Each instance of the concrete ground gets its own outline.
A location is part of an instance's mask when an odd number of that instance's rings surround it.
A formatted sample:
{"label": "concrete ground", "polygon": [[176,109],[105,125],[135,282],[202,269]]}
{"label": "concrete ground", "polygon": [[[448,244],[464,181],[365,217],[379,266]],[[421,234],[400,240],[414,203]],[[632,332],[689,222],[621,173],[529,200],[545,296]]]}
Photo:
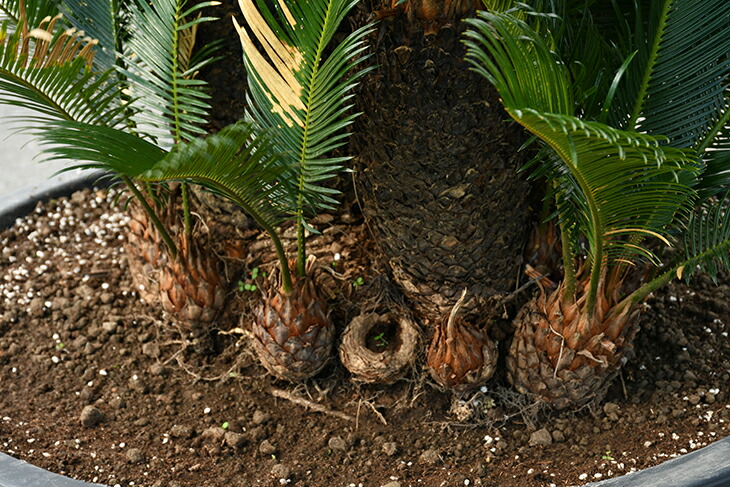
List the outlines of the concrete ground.
{"label": "concrete ground", "polygon": [[[15,133],[13,119],[26,116],[33,113],[19,107],[0,105],[0,196],[25,190],[35,184],[49,179],[60,169],[64,167],[64,163],[58,161],[41,163],[38,155],[40,151],[39,145],[30,136]],[[55,176],[64,179],[69,175]]]}

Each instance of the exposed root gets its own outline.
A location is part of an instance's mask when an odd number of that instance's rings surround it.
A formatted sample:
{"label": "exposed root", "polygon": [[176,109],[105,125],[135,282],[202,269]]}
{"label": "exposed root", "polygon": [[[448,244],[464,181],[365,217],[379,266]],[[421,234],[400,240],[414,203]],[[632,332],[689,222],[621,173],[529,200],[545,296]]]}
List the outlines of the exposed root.
{"label": "exposed root", "polygon": [[385,416],[382,415],[373,404],[369,401],[365,401],[365,405],[371,409],[373,411],[380,421],[382,423],[386,426],[388,426],[388,421],[386,421]]}
{"label": "exposed root", "polygon": [[220,381],[232,377],[233,373],[241,367],[243,360],[239,358],[231,367],[224,372],[218,375],[205,377],[193,371],[193,368],[186,364],[181,355],[177,353],[173,356],[180,368],[189,375],[195,378],[197,381],[214,382]]}
{"label": "exposed root", "polygon": [[536,396],[528,393],[522,394],[505,387],[498,387],[493,391],[493,395],[502,406],[504,410],[504,415],[502,419],[503,424],[509,423],[515,418],[520,418],[523,423],[531,429],[536,429],[539,422],[541,413],[550,409],[548,404]]}
{"label": "exposed root", "polygon": [[297,396],[290,392],[278,389],[271,389],[271,394],[275,397],[287,400],[293,403],[304,407],[313,411],[332,416],[348,421],[355,422],[357,419],[343,412],[331,410],[322,405],[299,396]]}

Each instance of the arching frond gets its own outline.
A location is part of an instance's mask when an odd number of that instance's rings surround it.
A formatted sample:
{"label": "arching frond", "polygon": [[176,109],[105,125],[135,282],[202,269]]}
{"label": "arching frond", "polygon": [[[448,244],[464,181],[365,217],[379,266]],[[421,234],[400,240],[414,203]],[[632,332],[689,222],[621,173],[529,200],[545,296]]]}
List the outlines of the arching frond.
{"label": "arching frond", "polygon": [[560,212],[571,211],[577,214],[578,233],[587,237],[591,280],[588,308],[592,314],[602,266],[614,260],[624,262],[640,256],[652,258],[651,252],[636,243],[647,234],[661,234],[679,213],[688,212],[695,193],[684,181],[693,180],[699,168],[692,151],[662,146],[663,139],[630,131],[619,130],[598,122],[586,121],[574,116],[567,69],[550,51],[546,43],[526,24],[510,15],[479,12],[479,19],[468,20],[472,27],[467,33],[467,58],[497,89],[510,116],[547,144],[559,157],[543,159],[554,164],[547,172],[555,185]]}
{"label": "arching frond", "polygon": [[0,103],[22,106],[36,111],[37,117],[22,121],[25,128],[37,128],[49,120],[72,120],[109,126],[117,125],[121,117],[121,108],[118,103],[115,81],[109,71],[100,74],[92,70],[96,42],[76,30],[56,29],[58,17],[44,19],[36,28],[28,29],[23,22],[15,32],[0,31]]}
{"label": "arching frond", "polygon": [[568,70],[561,60],[551,50],[543,38],[535,33],[526,23],[507,13],[490,13],[479,11],[477,19],[468,19],[471,29],[465,32],[467,51],[467,58],[474,70],[482,75],[493,84],[499,93],[504,106],[508,109],[531,108],[540,112],[561,115],[573,115],[574,107]]}
{"label": "arching frond", "polygon": [[660,140],[639,134],[617,130],[597,122],[586,122],[574,117],[540,113],[530,109],[520,110],[507,110],[513,118],[542,139],[560,156],[560,167],[555,171],[558,190],[579,214],[582,231],[589,240],[589,253],[595,262],[602,262],[602,252],[608,257],[617,256],[624,258],[628,255],[653,257],[650,251],[633,243],[631,236],[644,236],[649,232],[661,234],[680,212],[689,212],[694,193],[691,188],[680,183],[675,177],[680,172],[696,173],[697,167],[689,152],[660,145]]}
{"label": "arching frond", "polygon": [[597,122],[585,121],[573,116],[567,69],[549,50],[546,44],[524,23],[508,15],[481,13],[481,19],[469,21],[474,29],[468,32],[468,60],[495,85],[509,114],[553,149],[560,158],[553,158],[552,176],[563,196],[581,216],[582,232],[588,237],[593,262],[601,262],[603,252],[620,248],[630,253],[638,252],[650,256],[649,251],[628,244],[629,230],[639,228],[659,233],[673,220],[674,216],[691,202],[692,190],[678,182],[675,174],[698,171],[690,152],[660,145],[661,140],[634,132],[622,131]]}
{"label": "arching frond", "polygon": [[684,238],[685,261],[682,268],[682,275],[689,276],[701,270],[707,273],[714,279],[719,271],[730,268],[730,193],[726,192],[716,200],[707,202],[696,209],[689,220]]}
{"label": "arching frond", "polygon": [[142,138],[119,129],[73,122],[62,121],[51,124],[43,133],[41,142],[50,159],[71,159],[77,163],[68,169],[101,169],[146,182],[163,182],[174,180],[199,184],[234,201],[262,223],[271,226],[278,225],[291,210],[290,183],[283,175],[284,170],[269,134],[250,123],[235,124],[222,129],[218,134],[175,145],[169,152]]}
{"label": "arching frond", "polygon": [[730,87],[726,91],[724,112],[711,129],[700,148],[705,167],[697,188],[702,201],[723,192],[730,187]]}
{"label": "arching frond", "polygon": [[291,209],[290,189],[285,186],[290,183],[283,178],[284,169],[278,160],[280,156],[276,151],[270,134],[257,128],[254,123],[240,123],[226,127],[216,134],[184,144],[179,144],[165,157],[147,171],[137,176],[140,180],[152,182],[172,180],[186,181],[201,185],[234,201],[268,230],[281,223]]}
{"label": "arching frond", "polygon": [[136,178],[142,173],[148,170],[168,153],[149,141],[120,129],[91,124],[69,121],[48,122],[40,137],[40,142],[47,160],[69,160],[75,162],[66,169],[100,169],[132,178]]}

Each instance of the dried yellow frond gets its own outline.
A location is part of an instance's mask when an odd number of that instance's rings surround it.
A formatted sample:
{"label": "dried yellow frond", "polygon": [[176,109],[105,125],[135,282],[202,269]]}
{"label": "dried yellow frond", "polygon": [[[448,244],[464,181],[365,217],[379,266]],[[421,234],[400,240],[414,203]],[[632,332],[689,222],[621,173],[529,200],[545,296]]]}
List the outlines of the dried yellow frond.
{"label": "dried yellow frond", "polygon": [[279,5],[287,20],[292,27],[296,26],[296,21],[287,6],[285,0],[278,0]]}
{"label": "dried yellow frond", "polygon": [[50,42],[52,39],[52,34],[49,32],[40,28],[36,28],[31,30],[28,35],[33,38],[46,42]]}
{"label": "dried yellow frond", "polygon": [[682,266],[678,268],[676,272],[678,279],[680,279],[680,281],[683,277],[683,274],[685,266]]}
{"label": "dried yellow frond", "polygon": [[[269,60],[266,59],[255,45],[249,35],[247,30],[239,25],[234,17],[234,25],[240,37],[243,49],[246,55],[265,85],[275,113],[279,113],[288,125],[297,124],[303,127],[303,122],[295,110],[305,110],[305,105],[301,98],[303,89],[294,73],[299,70],[304,56],[294,47],[288,45],[280,40],[268,25],[251,0],[239,0],[239,4],[249,28],[263,47]],[[295,21],[287,9],[285,13],[289,22]]]}
{"label": "dried yellow frond", "polygon": [[[195,23],[180,33],[178,55],[178,61],[182,71],[187,71],[190,66],[190,63],[195,45],[199,23]],[[200,18],[202,14],[198,13],[196,20]]]}
{"label": "dried yellow frond", "polygon": [[[68,29],[54,40],[53,31],[58,20],[62,18],[61,13],[53,17],[47,17],[43,19],[38,27],[28,30],[24,21],[20,32],[19,57],[24,59],[24,66],[30,65],[37,68],[47,67],[66,63],[78,58],[84,59],[89,67],[93,64],[94,52],[93,47],[97,45],[98,41],[87,36],[84,32],[73,29]],[[34,42],[33,55],[29,57],[30,43],[31,38]]]}
{"label": "dried yellow frond", "polygon": [[655,237],[659,239],[668,246],[671,247],[671,244],[665,237],[658,233],[647,229],[637,228],[626,228],[622,229],[612,230],[605,233],[605,236],[609,236],[618,234],[629,233],[641,233],[649,235]]}

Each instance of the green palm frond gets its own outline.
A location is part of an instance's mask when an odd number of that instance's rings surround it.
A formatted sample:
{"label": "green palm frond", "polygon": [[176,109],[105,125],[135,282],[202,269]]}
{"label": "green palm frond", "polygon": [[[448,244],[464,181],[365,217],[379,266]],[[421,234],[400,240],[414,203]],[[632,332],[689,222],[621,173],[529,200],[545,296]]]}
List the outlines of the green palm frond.
{"label": "green palm frond", "polygon": [[726,0],[664,0],[651,3],[655,9],[649,34],[652,39],[643,65],[638,64],[629,68],[641,76],[637,91],[630,94],[633,105],[629,128],[651,134],[661,134],[667,137],[672,146],[698,148],[708,136],[713,137],[712,128],[726,109],[725,89],[730,78],[730,3]]}
{"label": "green palm frond", "polygon": [[646,283],[627,296],[622,302],[617,305],[615,309],[623,309],[627,306],[635,305],[643,300],[650,294],[676,278],[688,278],[699,272],[705,272],[714,280],[720,270],[730,268],[730,192],[726,191],[716,199],[706,201],[697,207],[686,221],[686,227],[681,242],[683,249],[682,255],[673,263],[667,266],[665,271],[657,277]]}
{"label": "green palm frond", "polygon": [[547,42],[549,47],[564,61],[569,73],[572,97],[586,114],[599,114],[604,108],[604,104],[615,72],[621,64],[613,49],[602,34],[589,7],[596,2],[581,0],[565,0],[559,1],[533,0],[522,2],[498,0],[493,1],[485,0],[486,9],[496,13],[507,13],[526,23]]}
{"label": "green palm frond", "polygon": [[135,178],[152,167],[167,155],[167,151],[144,139],[120,129],[71,121],[57,121],[48,123],[40,134],[40,143],[48,160],[69,160],[75,162],[65,170],[80,169],[101,169],[119,175]]}
{"label": "green palm frond", "polygon": [[0,31],[0,103],[26,107],[35,111],[38,115],[22,121],[25,128],[38,128],[48,120],[72,120],[114,127],[120,121],[122,109],[118,104],[115,80],[109,71],[100,74],[91,70],[96,42],[77,31],[56,28],[59,16],[45,20],[35,28],[27,29],[24,23],[13,34],[5,30]]}
{"label": "green palm frond", "polygon": [[342,145],[347,134],[342,132],[352,121],[356,115],[343,116],[350,107],[351,92],[355,80],[363,71],[343,80],[345,74],[366,57],[356,58],[365,48],[363,38],[372,28],[362,28],[349,36],[325,58],[325,50],[344,16],[357,2],[344,0],[320,0],[308,2],[279,1],[281,21],[277,21],[264,2],[258,2],[258,10],[251,0],[242,0],[240,4],[248,25],[255,37],[263,46],[268,59],[256,48],[246,29],[236,24],[243,46],[252,100],[252,117],[270,127],[281,129],[277,139],[283,152],[289,153],[293,169],[299,172],[300,187],[315,199],[318,208],[329,208],[334,201],[329,195],[334,193],[320,184],[340,169],[345,159],[323,157],[329,152]]}
{"label": "green palm frond", "polygon": [[673,219],[676,212],[687,204],[693,191],[673,181],[666,183],[655,183],[651,180],[662,175],[696,171],[696,164],[689,152],[660,145],[661,140],[634,132],[622,131],[598,122],[585,121],[572,115],[573,108],[567,69],[549,50],[546,44],[524,23],[506,14],[481,13],[481,20],[469,20],[474,29],[467,32],[468,60],[495,85],[509,114],[517,121],[550,146],[559,155],[560,166],[552,172],[565,193],[572,195],[573,203],[582,213],[585,232],[597,252],[606,233],[621,234],[628,228],[642,228],[657,233]]}
{"label": "green palm frond", "polygon": [[660,145],[661,140],[648,136],[618,130],[597,122],[586,122],[574,117],[540,113],[530,109],[509,111],[513,118],[542,139],[560,156],[560,167],[555,170],[558,191],[572,203],[572,208],[578,211],[581,228],[589,243],[588,252],[593,262],[602,262],[603,257],[625,259],[642,256],[653,259],[653,255],[649,250],[635,244],[631,238],[638,234],[644,236],[663,233],[666,226],[673,221],[679,212],[688,212],[694,192],[674,178],[675,173],[697,171],[695,160],[685,151]]}
{"label": "green palm frond", "polygon": [[147,182],[164,182],[174,180],[199,184],[236,202],[262,225],[269,228],[281,223],[290,211],[287,184],[279,158],[270,135],[252,123],[239,123],[226,127],[216,134],[175,145],[171,150],[167,151],[144,139],[121,130],[74,122],[56,122],[45,131],[42,138],[43,149],[54,159],[71,159],[77,162],[72,168],[90,169],[95,168]]}
{"label": "green palm frond", "polygon": [[167,156],[143,173],[136,176],[141,180],[151,182],[177,180],[199,184],[235,202],[256,219],[259,224],[270,230],[281,223],[290,211],[287,184],[283,177],[283,169],[270,134],[257,128],[253,122],[242,122],[226,127],[216,134],[190,142],[176,145]]}
{"label": "green palm frond", "polygon": [[625,130],[635,130],[636,120],[632,119],[638,95],[644,82],[644,68],[648,65],[653,43],[651,33],[655,31],[659,15],[656,2],[637,2],[633,0],[612,0],[613,9],[594,10],[594,17],[607,41],[613,46],[613,53],[609,59],[617,58],[627,63],[619,84],[615,88],[615,96],[611,107],[605,114],[604,119],[609,125]]}
{"label": "green palm frond", "polygon": [[186,0],[159,0],[151,3],[144,0],[135,0],[131,10],[130,25],[131,37],[125,45],[125,54],[128,68],[123,70],[123,74],[129,81],[129,89],[139,112],[135,119],[139,128],[163,144],[190,140],[205,133],[201,126],[207,122],[210,106],[206,101],[209,97],[203,89],[206,83],[191,76],[200,66],[189,66],[191,41],[189,35],[201,23],[212,19],[198,16],[200,10],[216,2],[193,3],[191,7]]}
{"label": "green palm frond", "polygon": [[162,182],[172,180],[198,184],[233,201],[257,221],[272,239],[281,267],[283,292],[291,292],[292,284],[286,253],[274,227],[289,217],[292,210],[290,194],[292,190],[283,165],[279,161],[281,154],[277,152],[276,145],[269,132],[261,129],[252,122],[231,125],[204,139],[196,139],[189,143],[178,143],[165,158],[161,160],[146,172],[137,176],[140,180],[150,182]]}
{"label": "green palm frond", "polygon": [[465,21],[472,27],[465,32],[467,51],[467,60],[475,70],[489,80],[498,91],[506,109],[531,108],[540,112],[562,115],[573,115],[575,108],[571,90],[569,70],[549,47],[545,40],[524,22],[508,13],[491,13],[480,11],[477,18]]}
{"label": "green palm frond", "polygon": [[705,164],[705,168],[700,181],[697,187],[700,195],[700,200],[703,201],[721,192],[730,186],[730,89],[728,95],[727,105],[724,116],[718,121],[714,136],[709,145],[702,153]]}
{"label": "green palm frond", "polygon": [[684,238],[685,261],[682,265],[682,273],[687,276],[701,270],[707,273],[714,279],[720,270],[730,268],[730,193],[726,192],[715,201],[710,201],[697,208],[689,220]]}
{"label": "green palm frond", "polygon": [[32,26],[40,25],[43,19],[47,17],[55,17],[59,12],[57,5],[58,2],[54,0],[34,0],[29,2],[26,0],[0,0],[0,21],[6,21],[11,25],[9,30],[14,31],[16,27],[20,24],[23,18],[26,24]]}
{"label": "green palm frond", "polygon": [[[560,158],[547,158],[559,163],[549,170],[559,196],[559,211],[577,212],[578,233],[588,239],[591,270],[591,291],[597,289],[601,268],[609,260],[629,260],[642,256],[652,258],[650,251],[636,244],[636,237],[661,234],[678,213],[689,211],[694,195],[692,188],[680,182],[698,171],[691,151],[662,146],[662,139],[629,131],[619,130],[601,123],[579,119],[572,114],[573,106],[567,69],[548,48],[547,44],[526,24],[510,15],[479,12],[479,19],[468,20],[472,28],[467,33],[467,58],[475,68],[495,85],[510,116],[547,144]],[[592,312],[595,295],[589,295],[588,310]]]}
{"label": "green palm frond", "polygon": [[[327,156],[331,151],[343,145],[348,134],[346,130],[357,114],[347,114],[351,106],[352,89],[365,71],[358,66],[367,56],[362,55],[366,48],[364,37],[373,29],[369,25],[352,33],[327,54],[326,49],[347,12],[356,4],[356,0],[315,0],[304,2],[277,0],[274,12],[261,0],[238,0],[246,21],[245,27],[234,22],[242,43],[251,99],[249,117],[274,131],[277,150],[284,154],[282,161],[295,181],[295,217],[297,221],[299,240],[298,271],[304,273],[304,246],[303,241],[306,209],[330,209],[336,202],[332,197],[337,191],[323,186],[323,182],[332,177],[349,158]],[[260,51],[255,40],[263,47]]]}
{"label": "green palm frond", "polygon": [[290,181],[286,180],[285,168],[279,161],[280,156],[269,133],[250,122],[231,125],[205,138],[197,138],[188,143],[181,142],[168,151],[136,135],[118,129],[75,122],[60,121],[50,124],[42,134],[42,146],[51,159],[71,159],[77,163],[68,169],[78,168],[85,169],[97,168],[112,172],[129,182],[130,178],[149,183],[163,183],[173,180],[201,185],[237,203],[271,235],[278,250],[286,263],[283,249],[274,229],[292,212]]}

